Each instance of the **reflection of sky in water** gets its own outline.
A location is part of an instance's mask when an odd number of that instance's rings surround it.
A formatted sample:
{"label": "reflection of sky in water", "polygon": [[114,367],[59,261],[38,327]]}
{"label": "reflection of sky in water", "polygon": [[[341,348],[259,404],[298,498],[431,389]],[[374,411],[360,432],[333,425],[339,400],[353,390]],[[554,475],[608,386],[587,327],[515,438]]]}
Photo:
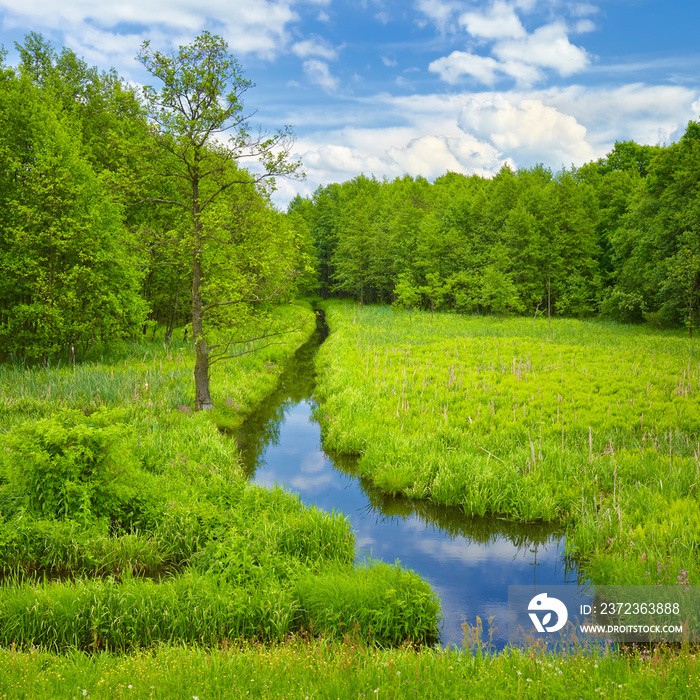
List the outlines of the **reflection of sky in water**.
{"label": "reflection of sky in water", "polygon": [[489,544],[475,542],[464,536],[451,537],[436,526],[426,525],[417,515],[387,516],[373,509],[356,479],[334,469],[331,461],[320,448],[320,428],[311,418],[311,404],[304,400],[286,409],[277,444],[267,446],[255,474],[255,481],[262,485],[284,484],[289,490],[297,492],[306,505],[314,504],[323,509],[342,511],[355,529],[359,560],[363,559],[366,553],[390,563],[399,560],[403,566],[421,574],[439,594],[443,608],[444,622],[441,634],[443,643],[461,643],[463,636],[461,625],[464,620],[474,625],[478,614],[487,628],[488,617],[494,616],[494,641],[500,649],[507,640],[508,585],[543,585],[567,583],[562,557],[562,545],[557,537],[543,545],[521,549],[505,537],[498,537]]}

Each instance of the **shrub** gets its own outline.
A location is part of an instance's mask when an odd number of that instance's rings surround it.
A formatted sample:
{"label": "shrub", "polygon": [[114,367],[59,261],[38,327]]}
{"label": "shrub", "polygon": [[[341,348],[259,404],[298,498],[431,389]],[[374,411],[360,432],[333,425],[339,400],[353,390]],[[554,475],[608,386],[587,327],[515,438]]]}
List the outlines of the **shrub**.
{"label": "shrub", "polygon": [[64,410],[51,417],[21,424],[10,433],[0,438],[2,453],[0,465],[0,503],[6,516],[11,516],[21,510],[37,518],[71,518],[86,524],[100,518],[108,518],[113,524],[125,527],[132,523],[143,499],[136,487],[134,476],[139,471],[137,462],[125,440],[129,433],[118,411],[99,410],[90,416],[74,410]]}

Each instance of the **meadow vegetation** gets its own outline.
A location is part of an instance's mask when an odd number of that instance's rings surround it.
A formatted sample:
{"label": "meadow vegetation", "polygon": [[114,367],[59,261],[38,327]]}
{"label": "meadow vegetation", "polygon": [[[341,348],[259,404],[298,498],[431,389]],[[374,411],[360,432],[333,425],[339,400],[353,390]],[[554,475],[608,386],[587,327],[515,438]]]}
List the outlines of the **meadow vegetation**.
{"label": "meadow vegetation", "polygon": [[548,655],[534,649],[527,651],[510,650],[494,656],[477,647],[466,653],[460,650],[371,649],[349,637],[342,641],[297,639],[281,645],[248,644],[222,648],[162,646],[121,656],[108,653],[53,655],[39,649],[23,654],[11,649],[0,650],[0,697],[17,698],[161,698],[169,700],[203,700],[220,697],[345,699],[380,698],[542,698],[681,699],[697,697],[700,692],[700,671],[696,655],[665,650],[635,650],[623,655],[603,654]]}
{"label": "meadow vegetation", "polygon": [[686,583],[697,580],[700,533],[698,490],[700,439],[700,350],[695,342],[679,334],[611,323],[561,319],[543,320],[401,312],[388,307],[363,307],[336,301],[325,304],[331,335],[318,354],[319,378],[317,392],[325,447],[360,456],[358,470],[385,492],[459,506],[469,515],[496,514],[523,521],[559,521],[567,526],[567,555],[580,558],[593,582],[600,584]]}
{"label": "meadow vegetation", "polygon": [[314,328],[314,315],[308,306],[297,304],[276,311],[301,329],[278,344],[247,356],[214,374],[211,382],[220,403],[210,413],[193,411],[191,381],[192,347],[183,342],[152,342],[81,364],[30,368],[2,367],[2,452],[0,458],[0,646],[22,649],[124,651],[166,643],[196,643],[213,646],[238,640],[280,641],[297,632],[343,638],[354,620],[361,638],[390,646],[411,639],[420,643],[434,638],[440,606],[429,586],[412,573],[372,561],[356,569],[354,537],[343,515],[305,507],[298,498],[280,489],[267,490],[248,483],[242,473],[236,440],[221,433],[234,429],[276,382],[280,367]]}

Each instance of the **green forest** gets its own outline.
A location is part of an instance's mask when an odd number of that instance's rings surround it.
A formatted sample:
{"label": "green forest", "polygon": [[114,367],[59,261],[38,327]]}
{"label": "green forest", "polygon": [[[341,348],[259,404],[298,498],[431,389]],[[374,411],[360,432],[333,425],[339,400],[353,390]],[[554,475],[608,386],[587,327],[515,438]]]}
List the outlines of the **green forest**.
{"label": "green forest", "polygon": [[556,172],[541,166],[515,170],[505,165],[493,178],[449,172],[432,182],[411,174],[388,182],[367,174],[295,197],[284,212],[272,203],[277,178],[303,179],[291,126],[265,134],[255,126],[254,87],[222,38],[206,32],[169,54],[143,43],[137,58],[153,81],[140,89],[34,34],[26,35],[16,67],[0,55],[0,698],[407,697],[692,697],[700,693],[697,643],[554,650],[536,645],[494,652],[486,619],[464,620],[462,647],[440,646],[441,600],[427,581],[397,562],[356,561],[355,533],[342,511],[325,512],[283,489],[254,485],[243,467],[238,432],[316,333],[322,311],[331,333],[312,359],[314,408],[324,449],[356,459],[357,473],[384,497],[459,509],[460,516],[557,525],[566,533],[566,554],[594,584],[691,586],[700,575],[700,443],[698,326],[700,322],[700,122],[690,122],[679,142],[652,146],[619,141],[605,158]]}
{"label": "green forest", "polygon": [[408,176],[386,183],[364,175],[344,184],[330,184],[317,190],[311,198],[296,198],[289,209],[303,218],[314,241],[322,296],[338,293],[352,296],[362,303],[395,303],[402,307],[470,313],[598,317],[624,322],[647,322],[663,329],[685,325],[690,334],[698,322],[698,293],[700,289],[700,213],[698,191],[700,184],[700,124],[691,122],[680,142],[665,146],[648,146],[622,141],[603,159],[556,173],[541,166],[514,171],[506,165],[492,178],[448,173],[432,182]]}

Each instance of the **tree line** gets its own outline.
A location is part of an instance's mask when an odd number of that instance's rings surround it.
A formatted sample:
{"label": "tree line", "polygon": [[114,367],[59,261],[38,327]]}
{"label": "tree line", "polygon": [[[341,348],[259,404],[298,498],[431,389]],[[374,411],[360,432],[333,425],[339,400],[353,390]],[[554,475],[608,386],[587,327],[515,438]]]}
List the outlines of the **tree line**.
{"label": "tree line", "polygon": [[[113,71],[99,72],[66,48],[59,53],[40,35],[30,34],[19,48],[20,64],[15,68],[4,65],[7,52],[0,53],[0,348],[5,358],[47,363],[57,357],[80,358],[94,344],[105,346],[165,326],[168,341],[175,327],[187,324],[196,352],[196,408],[211,408],[208,379],[212,363],[245,351],[240,342],[263,344],[288,329],[275,327],[270,306],[291,299],[309,267],[308,243],[269,202],[275,176],[297,176],[301,165],[289,156],[294,134],[287,128],[271,134],[254,131],[242,97],[252,87],[222,39],[204,32],[191,44],[165,55],[144,42],[138,57],[155,82],[138,93]],[[241,165],[250,161],[259,165],[254,172]]]}
{"label": "tree line", "polygon": [[691,122],[681,140],[669,146],[648,146],[619,141],[605,158],[556,173],[540,165],[515,171],[506,165],[492,178],[448,173],[433,182],[407,176],[389,182],[362,175],[348,182],[319,187],[311,197],[298,197],[290,204],[291,213],[303,220],[314,241],[318,264],[320,293],[350,295],[361,302],[390,302],[409,309],[451,310],[462,313],[545,314],[581,317],[600,316],[624,322],[648,321],[663,327],[687,326],[689,334],[698,323],[700,274],[700,123]]}

